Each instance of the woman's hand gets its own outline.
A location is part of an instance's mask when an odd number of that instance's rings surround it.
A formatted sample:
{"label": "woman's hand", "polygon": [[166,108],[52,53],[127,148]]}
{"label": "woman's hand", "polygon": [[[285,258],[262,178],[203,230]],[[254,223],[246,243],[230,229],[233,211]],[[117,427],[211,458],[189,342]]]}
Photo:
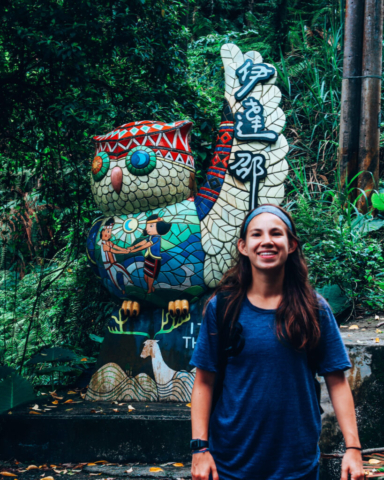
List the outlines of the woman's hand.
{"label": "woman's hand", "polygon": [[210,473],[212,473],[212,480],[219,480],[219,478],[214,460],[212,456],[209,451],[198,453],[192,455],[192,466],[191,468],[192,480],[209,480]]}
{"label": "woman's hand", "polygon": [[342,469],[341,480],[349,480],[348,474],[351,474],[350,480],[364,480],[365,477],[363,468],[362,457],[360,451],[352,449],[348,449],[344,455],[342,462]]}

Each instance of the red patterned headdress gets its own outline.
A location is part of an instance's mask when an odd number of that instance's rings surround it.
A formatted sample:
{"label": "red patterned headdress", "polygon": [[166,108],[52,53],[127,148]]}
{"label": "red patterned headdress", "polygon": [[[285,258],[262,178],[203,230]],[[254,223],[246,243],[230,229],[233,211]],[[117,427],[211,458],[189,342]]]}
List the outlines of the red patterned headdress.
{"label": "red patterned headdress", "polygon": [[132,122],[121,126],[107,134],[93,137],[96,144],[96,155],[103,151],[107,153],[111,159],[117,159],[125,155],[130,149],[140,146],[145,146],[153,150],[157,156],[162,156],[163,158],[183,164],[191,169],[195,169],[194,162],[188,142],[188,135],[193,124],[188,121],[179,121],[171,123],[167,123],[151,121],[141,121],[139,122]]}

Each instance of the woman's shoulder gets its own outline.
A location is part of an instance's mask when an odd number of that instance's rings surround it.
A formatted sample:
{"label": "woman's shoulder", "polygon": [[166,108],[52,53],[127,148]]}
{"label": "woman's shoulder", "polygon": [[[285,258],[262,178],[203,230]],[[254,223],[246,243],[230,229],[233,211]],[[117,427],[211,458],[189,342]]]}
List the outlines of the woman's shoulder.
{"label": "woman's shoulder", "polygon": [[326,299],[321,295],[316,292],[319,308],[319,313],[320,325],[322,329],[327,327],[328,326],[336,327],[337,323],[335,318],[331,307]]}
{"label": "woman's shoulder", "polygon": [[315,291],[315,293],[319,306],[320,310],[322,310],[329,309],[330,307],[329,303],[327,301],[322,295]]}

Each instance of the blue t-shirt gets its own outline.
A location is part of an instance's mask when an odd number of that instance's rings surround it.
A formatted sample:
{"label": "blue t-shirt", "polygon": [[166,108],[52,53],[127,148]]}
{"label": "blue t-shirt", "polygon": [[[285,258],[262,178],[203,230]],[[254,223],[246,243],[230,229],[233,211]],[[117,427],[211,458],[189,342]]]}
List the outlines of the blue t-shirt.
{"label": "blue t-shirt", "polygon": [[[217,467],[220,480],[295,480],[306,475],[316,467],[320,454],[318,445],[321,429],[321,417],[312,374],[308,365],[306,353],[294,350],[287,341],[280,342],[275,333],[275,310],[260,309],[245,299],[239,317],[245,339],[245,345],[238,357],[229,357],[223,387],[223,393],[216,406],[210,420],[209,434],[210,450]],[[321,308],[320,317],[321,339],[317,349],[317,373],[322,376],[327,373],[352,368],[335,319],[327,302],[319,296]],[[218,348],[218,338],[216,326],[216,296],[208,304],[190,364],[206,371],[217,372]]]}

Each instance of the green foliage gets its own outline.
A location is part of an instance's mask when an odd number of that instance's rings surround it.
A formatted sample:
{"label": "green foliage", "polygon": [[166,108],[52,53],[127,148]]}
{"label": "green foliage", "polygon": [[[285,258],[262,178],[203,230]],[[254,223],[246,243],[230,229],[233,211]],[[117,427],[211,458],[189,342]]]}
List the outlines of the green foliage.
{"label": "green foliage", "polygon": [[348,297],[346,296],[338,285],[326,285],[322,287],[318,287],[316,290],[330,305],[334,314],[336,315],[344,311],[348,306]]}
{"label": "green foliage", "polygon": [[291,212],[294,218],[308,264],[311,281],[318,291],[326,286],[337,286],[348,299],[355,313],[357,309],[366,312],[384,309],[384,277],[383,234],[384,218],[373,218],[371,213],[360,214],[355,207],[357,200],[352,204],[347,200],[353,179],[343,192],[318,183],[315,189],[311,190],[305,175],[305,167],[292,163],[294,175],[289,177],[293,189],[289,195],[290,199],[286,206]]}
{"label": "green foliage", "polygon": [[[224,75],[219,53],[223,43],[234,42],[244,51],[257,50],[278,69],[278,84],[283,94],[282,106],[288,119],[284,133],[290,144],[291,179],[288,190],[287,206],[294,214],[309,264],[312,282],[318,289],[338,287],[356,310],[369,311],[383,307],[383,216],[359,215],[354,205],[347,201],[348,192],[337,192],[336,164],[342,71],[342,12],[339,0],[266,0],[259,2],[244,0],[192,1],[135,0],[93,1],[15,0],[4,2],[0,8],[2,27],[0,34],[0,99],[2,107],[0,169],[0,363],[16,367],[34,382],[46,383],[70,381],[91,364],[75,360],[65,363],[45,361],[38,376],[32,365],[25,365],[30,358],[45,349],[67,348],[78,357],[95,358],[102,342],[104,321],[114,307],[113,300],[95,278],[86,262],[85,239],[93,220],[100,215],[92,200],[89,181],[90,163],[93,153],[92,137],[127,122],[145,119],[167,121],[188,119],[194,122],[191,143],[197,167],[196,180],[202,181],[211,156],[215,133],[219,124],[224,88]],[[379,199],[373,195],[374,206],[381,211]]]}
{"label": "green foliage", "polygon": [[66,362],[76,360],[77,356],[70,350],[64,348],[56,347],[51,348],[42,350],[40,353],[33,355],[30,359],[25,365],[37,365],[35,364],[50,362],[50,363],[59,362]]}
{"label": "green foliage", "polygon": [[374,192],[372,196],[372,203],[373,207],[378,209],[380,211],[384,211],[384,193],[378,193]]}
{"label": "green foliage", "polygon": [[31,384],[25,379],[18,375],[16,371],[8,367],[0,367],[0,413],[2,413],[13,408],[18,405],[35,399],[36,395],[35,395]]}

